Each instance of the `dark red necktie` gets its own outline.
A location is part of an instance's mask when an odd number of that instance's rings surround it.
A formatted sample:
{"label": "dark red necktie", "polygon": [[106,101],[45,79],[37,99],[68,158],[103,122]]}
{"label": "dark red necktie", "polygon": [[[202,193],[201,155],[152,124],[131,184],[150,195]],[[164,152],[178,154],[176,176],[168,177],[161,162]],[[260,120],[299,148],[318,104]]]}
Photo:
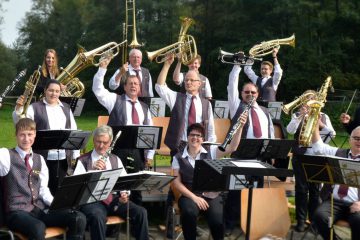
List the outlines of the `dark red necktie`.
{"label": "dark red necktie", "polygon": [[260,138],[262,135],[262,133],[259,119],[257,114],[254,108],[252,106],[251,111],[251,116],[253,128],[253,132],[255,137],[258,138]]}
{"label": "dark red necktie", "polygon": [[113,198],[113,194],[111,192],[108,197],[104,200],[103,201],[104,204],[109,205],[110,205],[111,201],[112,203]]}
{"label": "dark red necktie", "polygon": [[139,124],[140,122],[139,123],[139,118],[138,113],[135,107],[136,102],[130,101],[130,102],[132,105],[132,124]]}
{"label": "dark red necktie", "polygon": [[25,161],[26,168],[28,173],[30,173],[31,169],[32,169],[29,162],[30,156],[30,154],[26,154],[24,159]]}
{"label": "dark red necktie", "polygon": [[140,70],[136,69],[136,71],[134,68],[134,70],[136,74],[136,76],[139,80],[140,88],[140,92],[139,90],[138,96],[142,96],[142,88],[141,79],[139,74]]}
{"label": "dark red necktie", "polygon": [[192,125],[192,124],[196,123],[196,116],[195,101],[194,103],[196,96],[192,96],[191,100],[190,109],[189,107],[188,122],[188,126]]}

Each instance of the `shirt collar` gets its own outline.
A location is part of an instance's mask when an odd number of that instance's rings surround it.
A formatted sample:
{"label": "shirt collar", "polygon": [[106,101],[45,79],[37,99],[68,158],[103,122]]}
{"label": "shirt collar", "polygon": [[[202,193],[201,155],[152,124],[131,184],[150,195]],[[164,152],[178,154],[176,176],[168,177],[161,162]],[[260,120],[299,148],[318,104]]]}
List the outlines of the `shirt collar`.
{"label": "shirt collar", "polygon": [[130,63],[129,68],[129,69],[133,71],[138,70],[140,73],[141,71],[141,67],[140,67],[137,69],[135,69]]}
{"label": "shirt collar", "polygon": [[[27,154],[29,154],[23,150],[18,146],[17,145],[15,149],[19,154],[22,159],[24,159],[26,155]],[[32,157],[33,152],[31,148],[30,151],[31,152],[29,152]]]}
{"label": "shirt collar", "polygon": [[[189,147],[187,146],[186,146],[183,152],[182,157],[182,158],[191,157],[188,152],[187,148]],[[197,156],[197,157],[202,153],[207,153],[206,149],[202,147],[201,146],[200,152]]]}
{"label": "shirt collar", "polygon": [[191,100],[192,96],[195,96],[197,100],[198,98],[199,100],[199,93],[198,93],[195,95],[189,94],[187,91],[186,94],[187,98],[190,98]]}
{"label": "shirt collar", "polygon": [[[45,105],[50,106],[49,104],[45,99],[45,98],[42,100]],[[61,101],[59,99],[58,101],[58,105],[61,107],[63,107],[63,105]]]}
{"label": "shirt collar", "polygon": [[[132,102],[133,101],[126,93],[125,96],[125,100],[127,101],[131,101]],[[138,102],[138,98],[136,98],[135,102],[137,103]]]}
{"label": "shirt collar", "polygon": [[97,153],[95,149],[94,148],[91,154],[91,157],[92,161],[96,161],[100,159],[101,158],[103,158],[103,156],[101,156],[101,155]]}
{"label": "shirt collar", "polygon": [[350,149],[348,156],[350,158],[354,160],[356,160],[360,161],[360,155],[355,155],[355,157],[357,158],[353,159],[353,155]]}

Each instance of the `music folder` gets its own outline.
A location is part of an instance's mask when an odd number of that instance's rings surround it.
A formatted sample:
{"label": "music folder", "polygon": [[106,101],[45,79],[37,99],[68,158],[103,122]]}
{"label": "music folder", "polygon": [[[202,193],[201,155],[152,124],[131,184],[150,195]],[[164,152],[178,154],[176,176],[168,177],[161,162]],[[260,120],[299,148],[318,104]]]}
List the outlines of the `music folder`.
{"label": "music folder", "polygon": [[156,189],[160,191],[175,178],[174,176],[170,176],[163,173],[148,171],[140,171],[140,172],[128,174],[124,176],[119,177],[117,182],[114,187],[115,192],[116,191],[127,190],[148,191],[148,192]]}
{"label": "music folder", "polygon": [[66,129],[64,130],[37,130],[36,135],[35,141],[32,147],[35,150],[64,149],[71,150],[77,150],[85,148],[86,145],[91,135],[91,131],[74,130]]}
{"label": "music folder", "polygon": [[89,172],[82,174],[65,177],[62,182],[59,186],[53,201],[50,206],[49,210],[53,210],[69,208],[75,208],[82,205],[99,201],[105,200],[111,192],[119,177],[122,174],[123,168],[110,170],[100,171],[95,171]]}

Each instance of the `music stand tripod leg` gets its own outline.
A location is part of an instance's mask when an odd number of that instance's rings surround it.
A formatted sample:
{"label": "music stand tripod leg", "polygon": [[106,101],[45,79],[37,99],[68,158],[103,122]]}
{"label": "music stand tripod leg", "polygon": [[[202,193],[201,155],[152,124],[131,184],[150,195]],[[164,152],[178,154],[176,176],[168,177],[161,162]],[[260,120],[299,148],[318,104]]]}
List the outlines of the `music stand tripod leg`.
{"label": "music stand tripod leg", "polygon": [[248,196],[248,202],[247,215],[246,232],[245,239],[248,240],[250,239],[251,220],[252,202],[253,190],[254,184],[254,180],[250,179],[252,180],[249,180],[248,191],[249,189]]}

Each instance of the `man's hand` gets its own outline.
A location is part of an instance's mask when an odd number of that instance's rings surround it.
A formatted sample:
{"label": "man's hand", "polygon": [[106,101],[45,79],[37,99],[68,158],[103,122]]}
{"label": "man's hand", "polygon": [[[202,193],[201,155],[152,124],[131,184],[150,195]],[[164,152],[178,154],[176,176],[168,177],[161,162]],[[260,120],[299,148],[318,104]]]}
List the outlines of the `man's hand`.
{"label": "man's hand", "polygon": [[19,96],[19,97],[16,102],[16,109],[17,111],[20,107],[24,106],[25,99],[24,95],[23,95]]}
{"label": "man's hand", "polygon": [[61,91],[62,91],[66,90],[67,86],[61,83],[60,84]]}
{"label": "man's hand", "polygon": [[152,159],[146,158],[145,161],[144,165],[145,169],[146,169],[150,170],[152,167]]}
{"label": "man's hand", "polygon": [[357,201],[353,203],[350,207],[350,213],[355,213],[360,211],[360,201]]}
{"label": "man's hand", "polygon": [[201,197],[199,197],[195,195],[196,196],[192,199],[199,208],[201,210],[206,210],[210,207],[209,206],[206,200]]}
{"label": "man's hand", "polygon": [[100,59],[99,67],[102,68],[106,69],[109,64],[111,60],[111,58],[109,57],[105,57],[107,58]]}
{"label": "man's hand", "polygon": [[98,160],[94,163],[94,168],[97,170],[105,170],[106,168],[106,162],[105,164],[104,160],[100,159]]}
{"label": "man's hand", "polygon": [[166,60],[164,64],[170,66],[174,61],[174,56],[175,58],[174,54],[171,53],[166,55]]}
{"label": "man's hand", "polygon": [[344,113],[342,113],[340,117],[340,122],[343,124],[349,124],[349,123],[351,119],[351,118],[348,114]]}
{"label": "man's hand", "polygon": [[277,47],[275,47],[272,52],[273,59],[274,58],[278,57],[277,56],[277,52],[278,54],[279,48]]}
{"label": "man's hand", "polygon": [[120,73],[121,75],[125,74],[128,70],[128,66],[129,64],[127,61],[125,64],[124,63],[120,69]]}

